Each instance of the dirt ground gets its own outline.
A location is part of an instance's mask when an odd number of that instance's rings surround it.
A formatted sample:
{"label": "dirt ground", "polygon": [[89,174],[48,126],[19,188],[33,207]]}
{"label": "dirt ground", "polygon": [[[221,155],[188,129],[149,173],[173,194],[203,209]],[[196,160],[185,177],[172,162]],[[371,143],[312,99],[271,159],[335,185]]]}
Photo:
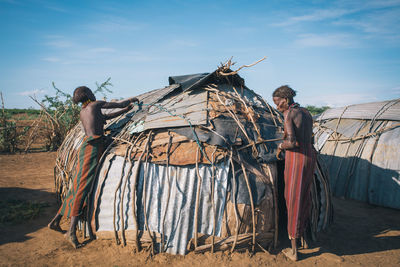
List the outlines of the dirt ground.
{"label": "dirt ground", "polygon": [[[62,234],[49,230],[46,226],[58,208],[54,191],[53,170],[56,153],[39,153],[8,155],[0,155],[0,200],[4,201],[8,199],[26,199],[44,202],[48,204],[39,217],[21,224],[16,225],[0,226],[0,266],[158,266],[162,265],[185,266],[334,266],[400,266],[400,211],[396,210],[373,206],[353,201],[334,199],[335,221],[328,232],[320,234],[318,242],[310,249],[300,251],[300,260],[296,263],[290,262],[279,252],[283,245],[271,253],[258,252],[254,255],[245,252],[241,253],[212,253],[198,254],[190,253],[185,256],[177,256],[166,254],[159,254],[151,258],[147,252],[133,253],[131,246],[123,247],[116,245],[114,241],[96,240],[77,250],[73,249],[64,239]],[[62,225],[62,229],[67,229],[68,224],[65,220]]]}

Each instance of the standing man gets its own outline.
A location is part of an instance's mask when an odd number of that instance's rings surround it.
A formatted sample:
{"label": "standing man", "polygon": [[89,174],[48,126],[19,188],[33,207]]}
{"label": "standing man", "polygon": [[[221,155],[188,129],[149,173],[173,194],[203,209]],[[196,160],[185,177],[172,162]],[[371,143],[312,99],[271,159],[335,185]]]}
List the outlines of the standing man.
{"label": "standing man", "polygon": [[[51,230],[62,231],[60,225],[60,221],[63,215],[71,218],[70,228],[65,235],[66,239],[71,243],[74,248],[78,247],[79,243],[76,236],[76,228],[79,216],[82,212],[83,205],[93,184],[96,168],[99,160],[104,150],[104,125],[107,120],[118,116],[128,111],[133,108],[132,102],[138,102],[138,99],[134,97],[123,101],[113,102],[97,101],[92,91],[87,86],[82,86],[75,89],[73,96],[73,101],[75,104],[82,103],[82,108],[80,114],[80,119],[82,123],[85,134],[83,141],[79,149],[78,156],[78,160],[73,179],[73,185],[69,190],[59,210],[48,226]],[[107,114],[102,114],[101,109],[111,109],[114,108],[122,108],[121,110]]]}
{"label": "standing man", "polygon": [[279,144],[277,154],[278,159],[281,151],[285,149],[285,168],[284,172],[285,188],[284,196],[286,201],[288,220],[288,224],[287,229],[292,248],[282,251],[290,260],[297,261],[297,240],[304,237],[305,229],[309,220],[311,209],[311,197],[310,193],[312,182],[316,161],[316,152],[313,146],[312,137],[312,130],[313,122],[312,117],[306,109],[299,106],[293,99],[296,93],[293,89],[286,85],[278,88],[273,92],[273,100],[276,105],[278,110],[284,114],[284,139],[283,143]]}

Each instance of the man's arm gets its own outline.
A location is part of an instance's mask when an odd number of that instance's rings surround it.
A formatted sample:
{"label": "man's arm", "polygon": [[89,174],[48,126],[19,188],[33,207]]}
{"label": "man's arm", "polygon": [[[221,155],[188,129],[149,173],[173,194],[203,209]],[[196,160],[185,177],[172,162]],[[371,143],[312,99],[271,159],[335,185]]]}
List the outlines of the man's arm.
{"label": "man's arm", "polygon": [[129,99],[114,102],[96,101],[99,102],[100,109],[106,109],[119,108],[123,108],[127,107],[130,103],[135,102],[139,102],[139,100],[135,97],[131,97],[133,98],[127,98]]}
{"label": "man's arm", "polygon": [[120,110],[106,114],[103,114],[103,118],[106,120],[114,118],[132,109],[134,105],[130,103],[135,102],[139,102],[137,98],[136,97],[132,97],[125,100],[113,102],[97,101],[98,108],[103,109],[121,108]]}
{"label": "man's arm", "polygon": [[287,115],[287,117],[284,122],[284,125],[287,135],[284,141],[278,146],[282,149],[293,149],[299,147],[299,145],[296,139],[296,136],[294,126],[294,116],[295,116],[294,112],[290,111],[289,111]]}
{"label": "man's arm", "polygon": [[125,113],[133,108],[133,104],[129,104],[128,106],[117,111],[106,114],[103,114],[104,119],[107,120],[114,118],[124,113]]}

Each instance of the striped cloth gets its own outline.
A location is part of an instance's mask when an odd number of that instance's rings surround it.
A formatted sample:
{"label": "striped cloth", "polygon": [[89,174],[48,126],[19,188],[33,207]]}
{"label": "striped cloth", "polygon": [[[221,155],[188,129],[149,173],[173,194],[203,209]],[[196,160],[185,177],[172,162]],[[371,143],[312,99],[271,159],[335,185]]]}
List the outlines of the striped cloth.
{"label": "striped cloth", "polygon": [[286,150],[285,155],[285,169],[284,173],[285,183],[285,196],[288,215],[288,226],[287,226],[289,238],[292,239],[298,238],[302,236],[310,215],[311,209],[311,188],[314,171],[316,163],[316,152],[311,144],[300,144],[300,147],[292,150]]}
{"label": "striped cloth", "polygon": [[73,185],[69,190],[58,212],[58,214],[67,216],[68,217],[80,215],[84,204],[93,183],[97,165],[104,150],[104,136],[85,136],[78,153],[78,160],[73,179]]}

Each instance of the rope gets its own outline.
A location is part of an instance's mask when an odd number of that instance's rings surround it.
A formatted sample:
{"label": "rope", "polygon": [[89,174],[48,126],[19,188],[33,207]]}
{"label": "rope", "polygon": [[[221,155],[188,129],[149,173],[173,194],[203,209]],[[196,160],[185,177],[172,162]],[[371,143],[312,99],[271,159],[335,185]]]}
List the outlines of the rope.
{"label": "rope", "polygon": [[400,126],[400,123],[391,126],[387,128],[382,129],[374,132],[363,135],[355,136],[357,137],[345,138],[329,139],[326,141],[334,141],[349,142],[353,142],[361,139],[365,139],[371,137],[377,136],[387,131],[391,130]]}

